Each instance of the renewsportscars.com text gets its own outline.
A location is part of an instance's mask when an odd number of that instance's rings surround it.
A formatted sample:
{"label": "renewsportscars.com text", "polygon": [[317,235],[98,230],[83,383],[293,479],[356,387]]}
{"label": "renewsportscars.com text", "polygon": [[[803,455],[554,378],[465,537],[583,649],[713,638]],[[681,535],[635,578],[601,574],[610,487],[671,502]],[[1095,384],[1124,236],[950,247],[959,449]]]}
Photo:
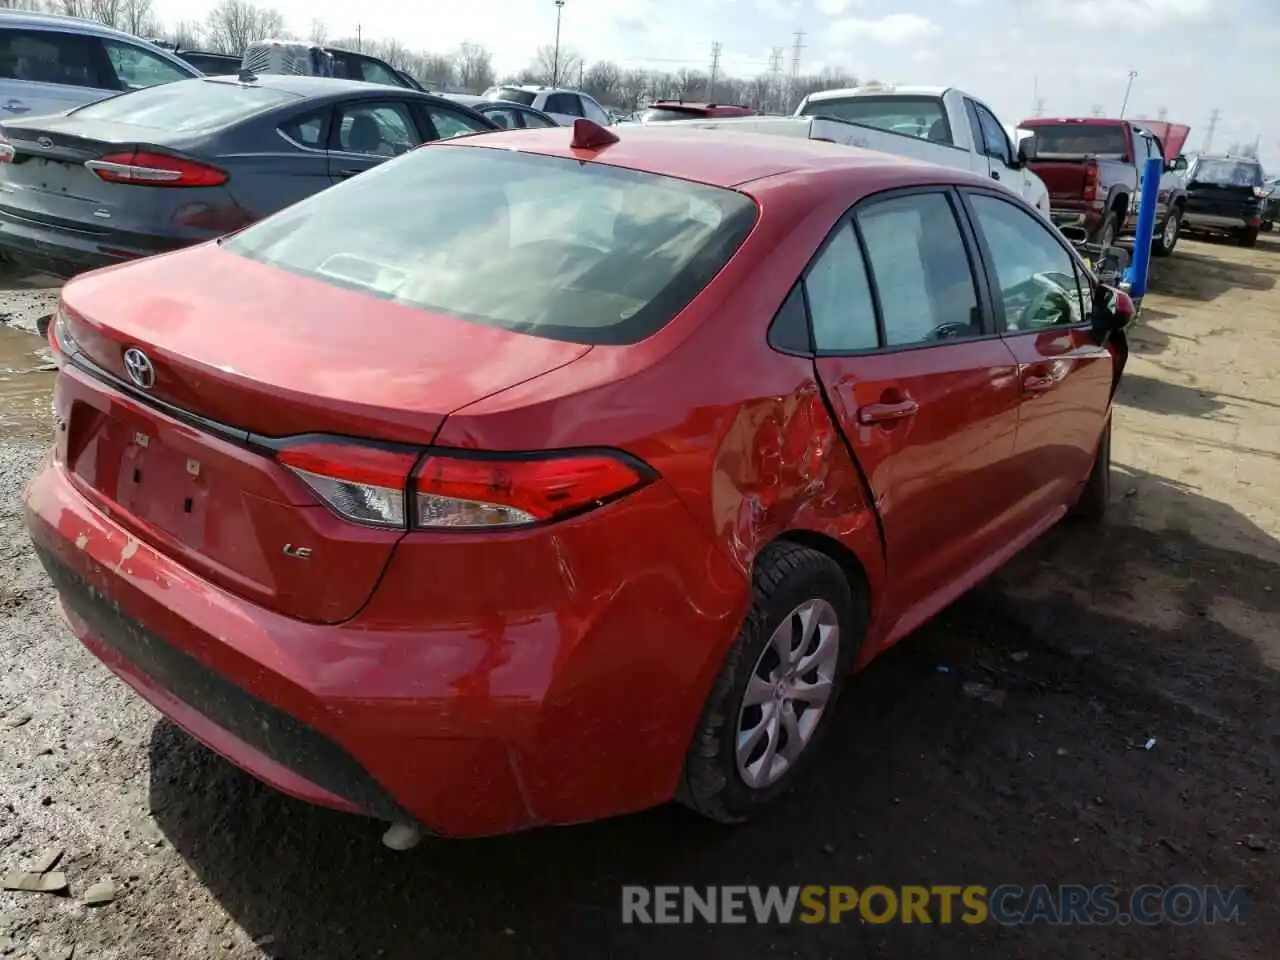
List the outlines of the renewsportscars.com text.
{"label": "renewsportscars.com text", "polygon": [[979,885],[890,886],[874,885],[864,887],[808,885],[804,886],[622,887],[622,921],[629,924],[789,924],[884,923],[1028,925],[1042,922],[1051,925],[1204,924],[1243,922],[1248,897],[1244,887],[1142,885],[1127,891],[1108,885],[1002,885],[991,888]]}

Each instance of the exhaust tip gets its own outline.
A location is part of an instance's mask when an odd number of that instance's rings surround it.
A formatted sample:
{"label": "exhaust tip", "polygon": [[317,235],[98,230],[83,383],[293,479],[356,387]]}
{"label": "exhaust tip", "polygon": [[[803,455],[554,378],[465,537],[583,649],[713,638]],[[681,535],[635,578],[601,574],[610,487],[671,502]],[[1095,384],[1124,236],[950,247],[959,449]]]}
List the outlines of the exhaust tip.
{"label": "exhaust tip", "polygon": [[410,850],[418,845],[423,837],[423,832],[419,826],[409,823],[397,823],[390,826],[382,836],[382,843],[390,849],[401,852]]}

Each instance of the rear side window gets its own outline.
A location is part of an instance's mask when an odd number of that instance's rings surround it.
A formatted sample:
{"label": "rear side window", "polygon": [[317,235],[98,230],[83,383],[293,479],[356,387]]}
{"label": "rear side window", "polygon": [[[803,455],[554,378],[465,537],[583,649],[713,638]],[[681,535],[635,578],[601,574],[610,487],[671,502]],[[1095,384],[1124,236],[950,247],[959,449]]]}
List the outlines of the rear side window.
{"label": "rear side window", "polygon": [[158,85],[87,105],[73,112],[81,119],[104,120],[175,131],[192,131],[213,130],[248,117],[266,109],[298,99],[294,94],[263,87],[252,87],[218,81],[194,79],[175,83]]}
{"label": "rear side window", "polygon": [[944,144],[953,144],[953,137],[942,101],[937,97],[873,95],[809,101],[801,111],[804,116],[825,116]]}
{"label": "rear side window", "polygon": [[308,114],[282,124],[279,129],[287,137],[300,145],[314,149],[324,149],[325,143],[324,139],[325,129],[326,112],[322,111],[317,113]]}
{"label": "rear side window", "polygon": [[210,76],[229,75],[238,74],[241,63],[239,59],[219,57],[215,55],[185,52],[178,55],[184,60],[203,73]]}
{"label": "rear side window", "polygon": [[189,79],[191,75],[160,56],[136,46],[104,38],[103,43],[110,63],[121,85],[128,90],[136,90],[161,84]]}
{"label": "rear side window", "polygon": [[435,130],[438,139],[447,139],[451,137],[486,131],[492,128],[478,122],[473,118],[435,104],[424,104],[423,109]]}
{"label": "rear side window", "polygon": [[489,99],[499,99],[517,103],[528,106],[533,106],[536,98],[536,93],[516,87],[502,87],[485,95]]}
{"label": "rear side window", "polygon": [[558,93],[556,94],[548,95],[544,109],[549,113],[580,117],[584,115],[580,98],[576,94]]}
{"label": "rear side window", "polygon": [[865,241],[881,309],[886,346],[901,346],[981,335],[982,331],[973,276],[963,239],[948,199],[941,192],[896,197],[877,202],[859,211],[856,218]]}
{"label": "rear side window", "polygon": [[295,273],[404,304],[533,335],[588,344],[620,344],[640,341],[665,325],[721,270],[752,229],[757,213],[754,202],[733,191],[620,168],[502,150],[444,145],[418,150],[292,206],[224,241],[224,249]]}
{"label": "rear side window", "polygon": [[84,35],[54,31],[28,31],[6,29],[0,32],[0,78],[110,90],[113,83],[103,75],[106,66],[102,64],[101,49],[95,39]]}
{"label": "rear side window", "polygon": [[811,315],[814,343],[817,349],[842,352],[875,349],[879,345],[873,301],[861,251],[851,224],[846,219],[808,271],[804,282]]}

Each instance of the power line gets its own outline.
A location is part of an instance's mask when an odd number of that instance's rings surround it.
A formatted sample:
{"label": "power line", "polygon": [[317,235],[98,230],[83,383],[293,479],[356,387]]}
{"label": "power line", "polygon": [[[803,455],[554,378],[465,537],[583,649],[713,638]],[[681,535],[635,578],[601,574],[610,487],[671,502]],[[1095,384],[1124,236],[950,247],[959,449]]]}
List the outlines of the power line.
{"label": "power line", "polygon": [[1217,125],[1221,117],[1221,111],[1216,107],[1211,113],[1202,150],[1203,153],[1209,153],[1211,149],[1212,141]]}
{"label": "power line", "polygon": [[708,102],[715,103],[715,94],[716,82],[719,68],[722,46],[721,42],[717,41],[712,43],[711,51],[712,55],[710,69],[707,96]]}

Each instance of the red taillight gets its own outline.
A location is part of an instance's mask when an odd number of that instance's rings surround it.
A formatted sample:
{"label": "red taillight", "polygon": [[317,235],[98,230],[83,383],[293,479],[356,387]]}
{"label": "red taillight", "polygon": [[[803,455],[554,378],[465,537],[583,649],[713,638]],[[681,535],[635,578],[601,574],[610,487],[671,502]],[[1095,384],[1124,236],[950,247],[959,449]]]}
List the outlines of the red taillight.
{"label": "red taillight", "polygon": [[6,163],[13,162],[16,152],[12,144],[2,135],[0,135],[0,163]]}
{"label": "red taillight", "polygon": [[1084,167],[1084,176],[1083,199],[1087,201],[1094,201],[1097,197],[1097,192],[1100,178],[1098,165],[1093,161],[1088,161]]}
{"label": "red taillight", "polygon": [[[465,530],[521,527],[562,519],[614,500],[650,482],[656,476],[650,468],[622,454],[596,450],[550,454],[473,454],[461,451],[444,454],[401,448],[386,448],[326,439],[290,442],[276,453],[277,461],[292,471],[336,514],[355,523],[394,529]],[[423,464],[414,475],[414,467],[421,459]]]}
{"label": "red taillight", "polygon": [[406,525],[406,491],[410,475],[420,455],[418,451],[384,448],[336,441],[304,442],[289,445],[277,452],[277,460],[296,474],[335,513],[353,522],[374,526],[403,529]]}
{"label": "red taillight", "polygon": [[509,456],[428,455],[414,481],[413,525],[420,530],[518,527],[560,519],[593,508],[638,489],[655,478],[651,470],[638,462],[613,452],[587,452],[515,457]]}
{"label": "red taillight", "polygon": [[221,185],[229,179],[225,172],[210,165],[165,154],[135,151],[111,154],[85,162],[85,166],[105,182],[167,187],[207,187]]}

